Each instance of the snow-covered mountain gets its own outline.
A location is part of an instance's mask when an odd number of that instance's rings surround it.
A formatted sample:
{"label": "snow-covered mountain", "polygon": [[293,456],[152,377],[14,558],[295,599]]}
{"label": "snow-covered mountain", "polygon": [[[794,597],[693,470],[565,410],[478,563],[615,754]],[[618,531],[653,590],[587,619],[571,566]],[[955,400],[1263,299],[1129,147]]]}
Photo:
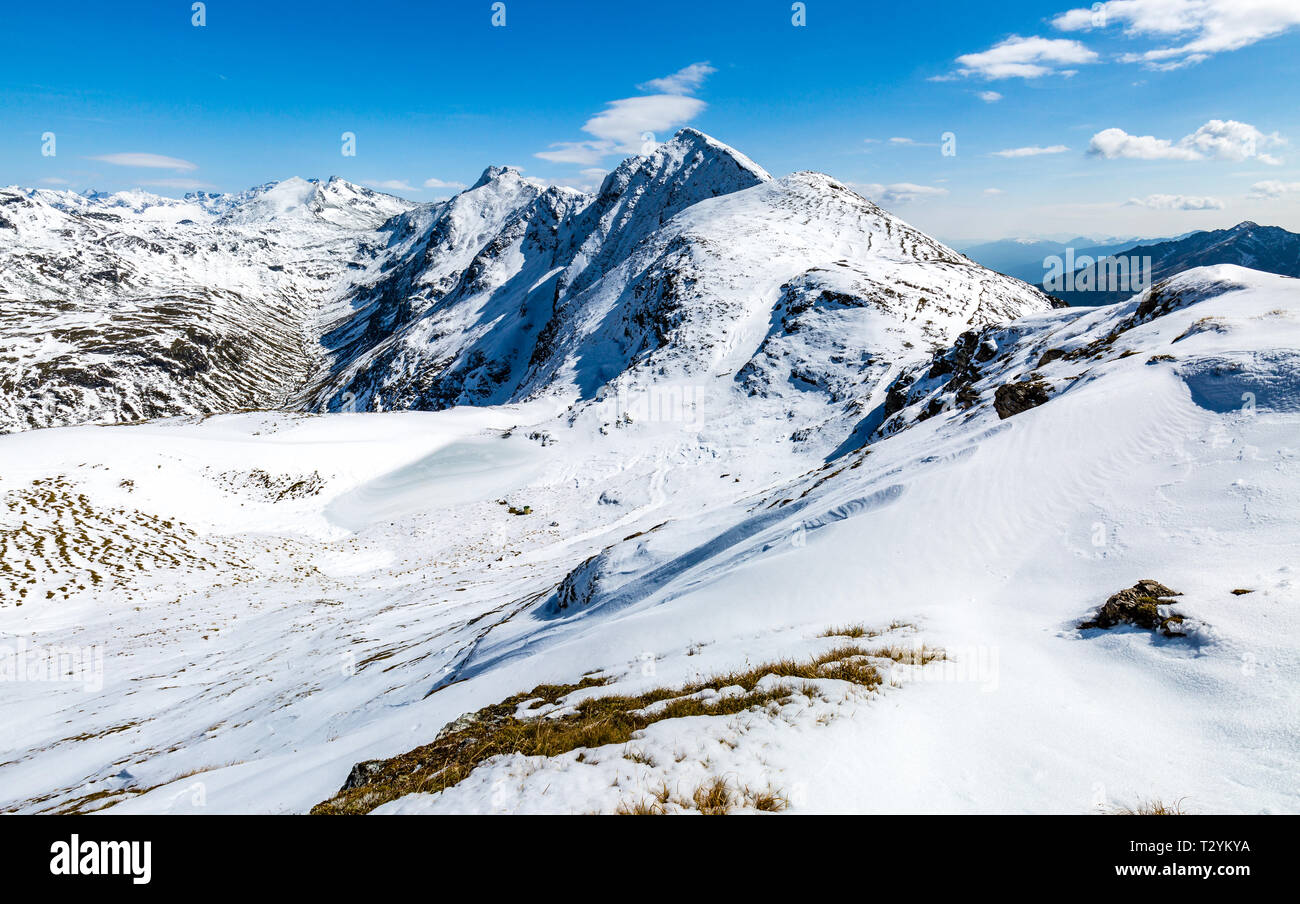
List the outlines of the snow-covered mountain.
{"label": "snow-covered mountain", "polygon": [[192,195],[181,201],[135,192],[107,195],[0,189],[0,353],[0,431],[74,423],[113,423],[157,417],[288,406],[326,358],[319,342],[322,318],[384,249],[379,226],[414,205],[335,179],[322,184],[293,178],[232,196]]}
{"label": "snow-covered mountain", "polygon": [[[538,184],[511,168],[490,167],[476,184],[445,203],[417,206],[334,179],[322,184],[289,179],[233,196],[196,195],[179,202],[138,193],[108,196],[10,190],[0,202],[13,235],[0,260],[6,334],[17,341],[0,363],[6,429],[263,408],[318,410],[440,409],[458,404],[497,404],[549,394],[583,400],[648,384],[671,368],[707,379],[738,373],[748,392],[767,395],[777,386],[820,387],[847,403],[865,406],[881,370],[950,341],[963,330],[1046,308],[1043,294],[985,269],[925,236],[828,177],[801,172],[777,181],[743,154],[689,128],[647,156],[631,157],[610,174],[594,196]],[[854,332],[875,347],[850,348]]]}
{"label": "snow-covered mountain", "polygon": [[[689,130],[651,154],[626,161],[593,196],[541,185],[500,167],[448,202],[415,206],[342,183],[276,183],[240,196],[108,199],[9,191],[0,209],[22,241],[2,244],[6,353],[44,374],[21,379],[94,420],[269,406],[279,410],[13,432],[0,441],[0,725],[0,810],[84,812],[1103,812],[1157,798],[1200,812],[1298,811],[1300,636],[1294,556],[1300,501],[1299,281],[1229,265],[1186,271],[1116,305],[1056,310],[1038,290],[979,266],[819,173],[773,178],[738,152]],[[191,373],[158,366],[186,330],[239,339],[240,355],[202,357]],[[24,395],[5,389],[17,427],[32,425]],[[208,289],[199,262],[221,277]]]}
{"label": "snow-covered mountain", "polygon": [[[1247,220],[1228,229],[1201,231],[1163,241],[1147,241],[1107,250],[1074,252],[1076,257],[1085,253],[1098,258],[1098,262],[1075,272],[1067,290],[1053,289],[1053,294],[1072,305],[1088,306],[1110,304],[1135,294],[1125,288],[1108,285],[1106,257],[1129,259],[1150,259],[1150,280],[1159,281],[1194,268],[1228,264],[1289,276],[1300,276],[1300,235],[1275,226],[1262,226]],[[1073,287],[1085,285],[1091,288],[1079,289]]]}
{"label": "snow-covered mountain", "polygon": [[[610,396],[573,407],[547,394],[525,404],[355,415],[251,414],[116,427],[32,431],[0,438],[0,622],[7,667],[27,667],[1,698],[0,807],[24,811],[303,812],[350,784],[350,805],[387,812],[693,810],[694,790],[723,778],[733,809],[776,807],[768,788],[794,811],[1094,812],[1159,796],[1200,812],[1294,811],[1300,643],[1295,570],[1300,363],[1295,280],[1227,266],[1187,272],[1126,303],[1095,309],[1046,310],[966,333],[888,381],[889,419],[862,435],[833,424],[797,442],[787,433],[796,392],[833,409],[827,389],[755,382],[755,395],[690,395],[695,377],[667,357],[660,396],[698,402],[702,411],[655,418]],[[520,719],[580,719],[587,698],[641,694],[658,714],[683,684],[695,701],[620,742],[491,757],[435,795],[384,777],[430,761],[433,741],[518,713]],[[1146,577],[1182,593],[1161,609],[1182,631],[1172,638],[1137,627],[1081,628],[1108,597]],[[782,679],[788,660],[841,661],[826,677]],[[762,192],[811,191],[804,176],[758,186]],[[844,656],[880,672],[846,671]],[[710,678],[772,669],[766,678]],[[852,306],[793,315],[841,316]],[[57,653],[61,672],[40,670]]]}
{"label": "snow-covered mountain", "polygon": [[1132,238],[1075,236],[1061,239],[1037,238],[1010,238],[993,241],[953,243],[954,247],[974,260],[991,269],[1040,286],[1048,269],[1044,262],[1052,256],[1063,257],[1070,248],[1075,256],[1104,257],[1141,244],[1154,244],[1175,239],[1153,238]]}

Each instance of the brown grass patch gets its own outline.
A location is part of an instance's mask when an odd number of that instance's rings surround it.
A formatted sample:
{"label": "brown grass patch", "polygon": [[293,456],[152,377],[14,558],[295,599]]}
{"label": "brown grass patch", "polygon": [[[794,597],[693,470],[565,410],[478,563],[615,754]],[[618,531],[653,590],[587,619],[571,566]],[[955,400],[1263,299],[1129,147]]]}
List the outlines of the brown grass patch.
{"label": "brown grass patch", "polygon": [[1181,798],[1168,805],[1156,797],[1151,799],[1139,802],[1136,807],[1121,807],[1110,810],[1110,815],[1154,815],[1158,816],[1177,815],[1190,815],[1189,811],[1185,810],[1183,805],[1186,798]]}
{"label": "brown grass patch", "polygon": [[[629,743],[636,733],[657,722],[677,718],[731,715],[789,697],[802,683],[798,681],[757,690],[758,681],[769,675],[798,680],[840,679],[872,690],[884,682],[872,659],[896,658],[889,649],[876,651],[848,643],[806,660],[782,660],[673,688],[661,688],[637,695],[606,694],[581,701],[571,712],[552,717],[517,717],[518,706],[538,698],[553,705],[575,691],[608,683],[606,679],[591,676],[574,685],[544,685],[514,696],[460,720],[464,727],[442,733],[434,742],[387,760],[371,761],[355,771],[356,781],[310,811],[317,815],[361,814],[411,793],[435,793],[458,784],[476,767],[493,756],[518,753],[530,756],[557,756],[577,749]],[[692,696],[702,690],[740,686],[746,693],[706,702]],[[719,806],[723,789],[711,787],[704,796],[712,810]],[[773,806],[780,795],[773,795],[766,803]],[[913,656],[912,648],[898,648]]]}

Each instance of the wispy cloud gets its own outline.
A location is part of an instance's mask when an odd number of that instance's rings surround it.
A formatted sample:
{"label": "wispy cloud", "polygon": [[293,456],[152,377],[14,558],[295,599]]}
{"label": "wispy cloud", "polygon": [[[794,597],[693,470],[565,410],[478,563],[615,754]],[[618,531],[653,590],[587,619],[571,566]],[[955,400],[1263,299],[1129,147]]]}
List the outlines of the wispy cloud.
{"label": "wispy cloud", "polygon": [[393,180],[363,180],[363,184],[369,187],[389,191],[395,191],[414,192],[417,190],[405,180],[391,179]]}
{"label": "wispy cloud", "polygon": [[688,94],[698,89],[709,75],[717,71],[707,61],[692,64],[669,76],[648,81],[637,86],[641,90],[653,93],[670,94]]}
{"label": "wispy cloud", "polygon": [[1300,4],[1293,0],[1110,0],[1058,14],[1052,21],[1053,27],[1066,32],[1098,30],[1120,25],[1128,37],[1152,37],[1162,42],[1178,41],[1141,52],[1125,54],[1121,59],[1126,62],[1140,62],[1152,69],[1174,69],[1200,62],[1217,53],[1236,50],[1300,26]]}
{"label": "wispy cloud", "polygon": [[613,145],[614,150],[626,153],[637,153],[645,141],[645,135],[657,136],[665,134],[690,121],[706,108],[705,102],[697,98],[681,95],[660,94],[627,98],[609,102],[605,110],[590,119],[583,127],[584,131]]}
{"label": "wispy cloud", "polygon": [[998,92],[989,90],[990,91],[985,91],[979,92],[978,97],[986,103],[996,103],[1002,99],[1003,95]]}
{"label": "wispy cloud", "polygon": [[994,151],[991,155],[1006,158],[1017,158],[1057,154],[1066,152],[1070,149],[1064,145],[1055,145],[1047,147],[1031,146]]}
{"label": "wispy cloud", "polygon": [[198,168],[197,164],[181,159],[157,154],[136,152],[110,154],[90,157],[90,159],[119,166],[164,169],[179,171],[191,171]]}
{"label": "wispy cloud", "polygon": [[564,163],[591,167],[614,153],[630,154],[642,152],[646,144],[685,125],[706,109],[707,103],[692,95],[715,70],[708,62],[697,62],[667,76],[650,80],[637,87],[653,93],[609,101],[603,110],[586,121],[582,128],[592,139],[552,143],[546,150],[536,152],[534,156],[555,163]]}
{"label": "wispy cloud", "polygon": [[431,177],[423,182],[423,187],[429,189],[437,189],[462,190],[467,187],[465,183],[453,181],[446,181],[436,178]]}
{"label": "wispy cloud", "polygon": [[563,142],[551,144],[549,150],[534,153],[534,156],[554,163],[568,163],[588,166],[598,163],[615,149],[615,143],[608,141],[585,141],[583,142]]}
{"label": "wispy cloud", "polygon": [[939,142],[931,142],[919,141],[909,137],[898,136],[888,138],[888,144],[898,147],[921,147],[925,148],[938,147]]}
{"label": "wispy cloud", "polygon": [[888,184],[874,183],[848,183],[851,188],[870,200],[888,204],[903,204],[922,199],[948,195],[948,189],[940,187],[904,182]]}
{"label": "wispy cloud", "polygon": [[1223,202],[1215,198],[1165,194],[1153,194],[1143,198],[1132,198],[1126,202],[1126,206],[1139,206],[1153,209],[1194,211],[1199,210],[1222,210],[1225,206]]}
{"label": "wispy cloud", "polygon": [[955,59],[961,76],[977,76],[989,79],[1021,78],[1032,79],[1054,74],[1073,75],[1077,70],[1071,67],[1097,62],[1099,55],[1078,41],[1060,38],[1026,37],[1012,35],[984,52],[961,55]]}
{"label": "wispy cloud", "polygon": [[1174,160],[1188,161],[1214,159],[1240,162],[1251,158],[1273,166],[1283,162],[1273,155],[1261,152],[1262,148],[1282,145],[1287,143],[1278,133],[1265,134],[1252,125],[1232,120],[1211,120],[1177,142],[1152,136],[1134,136],[1119,128],[1110,128],[1097,133],[1090,140],[1088,154],[1109,159]]}

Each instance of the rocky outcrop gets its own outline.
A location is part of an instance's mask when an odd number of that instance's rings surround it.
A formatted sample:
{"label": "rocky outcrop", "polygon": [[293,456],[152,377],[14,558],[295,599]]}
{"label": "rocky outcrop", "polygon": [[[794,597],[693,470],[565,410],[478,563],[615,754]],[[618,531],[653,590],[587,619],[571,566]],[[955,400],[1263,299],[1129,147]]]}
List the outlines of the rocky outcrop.
{"label": "rocky outcrop", "polygon": [[997,387],[994,398],[994,407],[1000,419],[1005,419],[1043,404],[1051,398],[1047,383],[1040,380],[1010,383]]}
{"label": "rocky outcrop", "polygon": [[1183,636],[1185,617],[1169,609],[1173,597],[1183,595],[1151,579],[1142,579],[1131,587],[1112,595],[1093,617],[1079,624],[1079,629],[1108,629],[1125,623],[1148,630],[1157,631],[1168,637]]}

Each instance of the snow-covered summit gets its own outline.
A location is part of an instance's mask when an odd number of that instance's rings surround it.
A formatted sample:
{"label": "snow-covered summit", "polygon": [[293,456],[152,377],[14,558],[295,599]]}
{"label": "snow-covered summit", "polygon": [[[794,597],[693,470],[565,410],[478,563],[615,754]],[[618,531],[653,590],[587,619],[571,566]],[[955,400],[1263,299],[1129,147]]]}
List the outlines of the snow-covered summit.
{"label": "snow-covered summit", "polygon": [[[0,365],[17,389],[3,398],[3,428],[220,411],[233,407],[432,408],[568,395],[589,402],[599,390],[640,383],[658,367],[686,374],[730,371],[753,392],[781,394],[759,383],[785,381],[775,361],[789,354],[804,359],[793,371],[844,401],[843,386],[874,386],[856,370],[863,360],[892,363],[968,327],[1045,308],[1042,293],[978,267],[822,174],[798,173],[778,181],[744,154],[692,128],[618,165],[592,195],[544,185],[510,166],[489,166],[472,186],[439,203],[416,204],[333,177],[324,182],[293,177],[232,194],[194,193],[178,201],[137,192],[89,196],[63,192],[15,192],[0,199],[0,226],[17,234],[0,253],[0,288],[9,298],[10,330],[24,339]],[[130,326],[96,337],[94,323],[122,308],[138,312]],[[816,309],[801,318],[803,337],[766,325],[808,304]],[[71,307],[61,315],[40,299],[60,299]]]}

